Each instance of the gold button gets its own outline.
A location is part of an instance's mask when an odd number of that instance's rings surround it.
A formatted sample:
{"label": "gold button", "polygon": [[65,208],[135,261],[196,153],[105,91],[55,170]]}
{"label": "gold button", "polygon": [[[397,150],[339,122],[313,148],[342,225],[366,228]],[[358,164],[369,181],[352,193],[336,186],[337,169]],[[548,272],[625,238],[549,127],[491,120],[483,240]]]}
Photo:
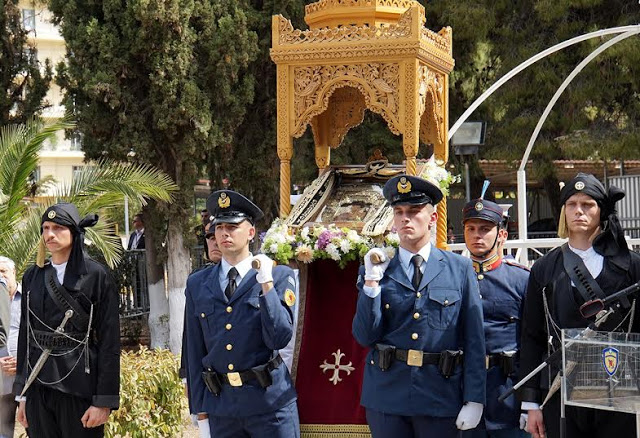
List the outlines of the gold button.
{"label": "gold button", "polygon": [[233,364],[229,364],[228,367],[228,368],[231,372],[234,368],[234,365]]}
{"label": "gold button", "polygon": [[227,314],[228,313],[231,313],[232,311],[232,307],[230,306],[229,305],[226,309]]}
{"label": "gold button", "polygon": [[411,337],[413,340],[417,340],[418,339],[418,335],[417,333],[413,333],[411,336]]}
{"label": "gold button", "polygon": [[417,294],[417,298],[420,298],[421,297],[421,293],[419,291]]}
{"label": "gold button", "polygon": [[477,277],[478,280],[482,280],[484,279],[484,275],[483,274],[479,274]]}
{"label": "gold button", "polygon": [[205,318],[206,317],[205,313],[201,313],[201,318]]}
{"label": "gold button", "polygon": [[391,306],[387,303],[387,305],[386,303],[384,307],[386,308],[384,309],[389,309],[390,307]]}
{"label": "gold button", "polygon": [[449,303],[450,302],[446,299],[445,298],[444,304],[446,307]]}
{"label": "gold button", "polygon": [[227,343],[226,348],[228,351],[232,350],[233,347],[232,344],[228,344]]}
{"label": "gold button", "polygon": [[417,312],[413,314],[413,318],[417,320],[418,318],[419,320],[420,314]]}
{"label": "gold button", "polygon": [[374,365],[375,363],[372,359],[370,362],[371,365]]}
{"label": "gold button", "polygon": [[231,330],[232,326],[230,323],[227,323],[225,327],[227,331],[228,330]]}
{"label": "gold button", "polygon": [[483,296],[481,294],[479,295],[480,299],[483,299]]}

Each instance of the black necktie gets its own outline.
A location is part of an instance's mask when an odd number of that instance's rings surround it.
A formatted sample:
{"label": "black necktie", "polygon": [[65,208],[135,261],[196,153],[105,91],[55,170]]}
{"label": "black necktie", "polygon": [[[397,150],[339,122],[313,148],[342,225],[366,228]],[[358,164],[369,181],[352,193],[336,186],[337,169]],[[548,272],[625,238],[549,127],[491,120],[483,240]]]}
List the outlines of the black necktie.
{"label": "black necktie", "polygon": [[412,257],[411,262],[414,266],[413,278],[412,279],[412,284],[415,290],[418,290],[420,283],[422,279],[422,273],[420,267],[423,261],[423,257],[417,254]]}
{"label": "black necktie", "polygon": [[234,293],[237,287],[236,280],[238,273],[237,269],[233,266],[229,271],[227,277],[228,275],[228,283],[226,288],[225,289],[225,294],[228,299],[230,299]]}

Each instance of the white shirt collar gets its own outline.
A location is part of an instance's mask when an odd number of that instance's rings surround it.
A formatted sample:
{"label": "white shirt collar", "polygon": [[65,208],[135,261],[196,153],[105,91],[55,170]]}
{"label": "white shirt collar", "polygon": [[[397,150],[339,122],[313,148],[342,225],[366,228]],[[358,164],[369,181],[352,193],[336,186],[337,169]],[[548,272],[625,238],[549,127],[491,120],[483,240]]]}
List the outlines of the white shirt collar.
{"label": "white shirt collar", "polygon": [[227,278],[229,270],[233,267],[237,268],[239,278],[236,282],[238,285],[243,277],[244,278],[252,267],[251,268],[251,263],[253,256],[250,252],[249,256],[244,259],[240,262],[234,266],[230,264],[223,258],[221,259],[220,278],[222,280]]}
{"label": "white shirt collar", "polygon": [[[406,249],[400,246],[398,254],[400,258],[400,261],[406,272],[411,265],[411,259],[415,254]],[[430,255],[431,249],[431,243],[429,242],[419,250],[417,254],[421,255],[423,258],[423,262],[427,261]]]}

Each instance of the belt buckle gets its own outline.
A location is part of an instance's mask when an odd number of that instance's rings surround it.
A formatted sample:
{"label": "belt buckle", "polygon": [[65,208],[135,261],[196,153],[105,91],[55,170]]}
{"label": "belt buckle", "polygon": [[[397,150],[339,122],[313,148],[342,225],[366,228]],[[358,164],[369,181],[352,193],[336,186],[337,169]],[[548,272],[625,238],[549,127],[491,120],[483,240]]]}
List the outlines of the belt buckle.
{"label": "belt buckle", "polygon": [[230,386],[237,387],[241,387],[243,384],[241,377],[239,372],[231,372],[233,373],[228,373],[227,376]]}
{"label": "belt buckle", "polygon": [[423,352],[418,350],[408,350],[407,361],[407,365],[412,366],[418,367],[422,367],[423,363]]}

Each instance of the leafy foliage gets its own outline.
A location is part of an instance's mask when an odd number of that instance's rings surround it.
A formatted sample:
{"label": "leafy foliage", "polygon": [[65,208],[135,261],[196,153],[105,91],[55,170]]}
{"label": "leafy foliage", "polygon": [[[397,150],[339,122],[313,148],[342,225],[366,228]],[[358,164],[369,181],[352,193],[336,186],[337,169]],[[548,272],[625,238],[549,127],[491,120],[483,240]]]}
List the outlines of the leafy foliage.
{"label": "leafy foliage", "polygon": [[98,212],[101,218],[96,226],[87,230],[86,237],[103,255],[107,263],[113,267],[121,257],[122,247],[119,238],[114,234],[110,215],[115,206],[122,203],[125,195],[144,203],[150,198],[167,203],[176,187],[167,175],[148,165],[133,165],[103,161],[84,167],[71,184],[60,187],[47,205],[31,206],[24,201],[29,189],[28,178],[38,165],[37,155],[45,141],[56,135],[57,131],[74,127],[65,120],[49,125],[32,120],[25,125],[8,125],[0,128],[0,195],[3,199],[0,205],[0,246],[5,254],[9,254],[15,262],[19,276],[34,259],[40,236],[40,223],[41,217],[48,205],[64,200],[76,204],[81,215]]}
{"label": "leafy foliage", "polygon": [[48,59],[42,66],[38,61],[35,46],[28,40],[29,34],[24,27],[18,0],[0,0],[0,91],[0,127],[10,123],[24,123],[49,105],[43,100],[49,88],[49,84],[52,79],[52,70]]}
{"label": "leafy foliage", "polygon": [[109,438],[119,436],[127,436],[133,438],[162,438],[172,436],[179,436],[183,426],[182,421],[182,412],[185,400],[182,382],[178,375],[179,359],[168,350],[157,350],[151,351],[141,346],[138,352],[123,352],[121,356],[121,375],[120,409],[113,412],[105,428],[105,436]]}

